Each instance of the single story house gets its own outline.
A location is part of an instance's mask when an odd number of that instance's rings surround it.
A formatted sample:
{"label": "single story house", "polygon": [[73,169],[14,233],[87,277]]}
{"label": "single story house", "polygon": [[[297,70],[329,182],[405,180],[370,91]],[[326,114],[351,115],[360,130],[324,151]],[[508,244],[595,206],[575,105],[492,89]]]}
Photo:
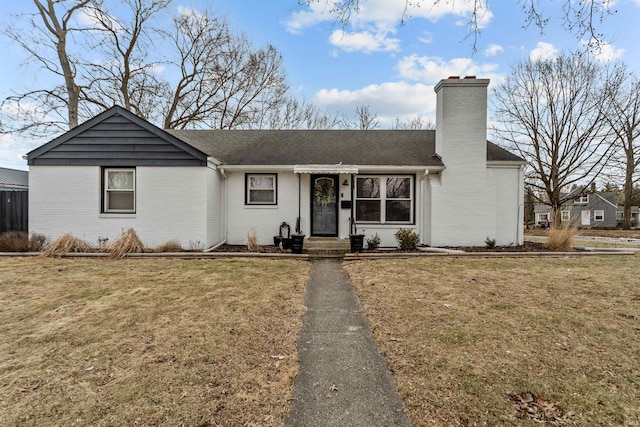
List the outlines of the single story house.
{"label": "single story house", "polygon": [[113,239],[126,227],[133,227],[147,246],[157,246],[175,239],[184,247],[210,247],[219,243],[246,244],[248,234],[254,229],[260,244],[272,244],[282,221],[298,227],[307,237],[348,238],[354,227],[368,236],[379,234],[383,246],[395,246],[394,232],[401,227],[419,232],[422,243],[433,246],[483,246],[487,238],[495,239],[498,245],[523,244],[523,169],[526,161],[487,140],[487,79],[449,77],[435,85],[437,100],[436,130],[162,130],[117,105],[27,154],[30,171],[30,231],[54,238],[68,232],[91,243],[105,238]]}
{"label": "single story house", "polygon": [[0,167],[0,191],[28,191],[28,172],[26,171]]}
{"label": "single story house", "polygon": [[[579,187],[567,195],[571,198],[572,193],[577,196],[561,206],[561,222],[581,228],[611,228],[617,226],[617,213],[616,196],[615,192],[598,192],[592,188],[589,192],[584,192],[584,187]],[[547,205],[541,204],[536,204],[534,208],[536,225],[541,226],[547,226],[552,220],[551,208]]]}

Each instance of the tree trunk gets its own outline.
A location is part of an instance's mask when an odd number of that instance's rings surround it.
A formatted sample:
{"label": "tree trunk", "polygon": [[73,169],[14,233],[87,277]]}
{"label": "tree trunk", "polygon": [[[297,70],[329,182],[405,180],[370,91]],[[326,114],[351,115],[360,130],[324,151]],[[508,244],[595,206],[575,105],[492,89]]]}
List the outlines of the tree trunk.
{"label": "tree trunk", "polygon": [[[631,227],[631,208],[632,202],[633,188],[634,158],[634,154],[632,149],[626,151],[627,157],[625,175],[624,193],[623,228],[625,230],[629,230]],[[629,147],[633,147],[633,145],[629,143]]]}

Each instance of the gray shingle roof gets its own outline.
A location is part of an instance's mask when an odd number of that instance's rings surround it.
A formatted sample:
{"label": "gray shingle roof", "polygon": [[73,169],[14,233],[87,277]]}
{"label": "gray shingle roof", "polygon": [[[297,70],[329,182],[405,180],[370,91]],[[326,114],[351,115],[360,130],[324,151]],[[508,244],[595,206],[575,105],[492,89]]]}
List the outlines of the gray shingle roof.
{"label": "gray shingle roof", "polygon": [[[435,154],[435,131],[431,130],[193,130],[166,130],[172,135],[226,164],[235,165],[286,165],[329,164],[382,165],[433,166],[443,166],[441,159]],[[522,160],[505,150],[488,142],[487,160]]]}
{"label": "gray shingle roof", "polygon": [[21,187],[28,188],[28,172],[26,171],[4,168],[0,167],[0,187],[4,186]]}
{"label": "gray shingle roof", "polygon": [[487,161],[504,161],[525,162],[522,158],[491,142],[487,141]]}

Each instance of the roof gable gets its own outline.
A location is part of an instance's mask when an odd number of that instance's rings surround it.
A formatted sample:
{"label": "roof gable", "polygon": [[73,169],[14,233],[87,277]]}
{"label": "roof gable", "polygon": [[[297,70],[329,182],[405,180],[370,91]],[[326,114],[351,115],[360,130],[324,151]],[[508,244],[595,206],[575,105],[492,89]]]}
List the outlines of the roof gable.
{"label": "roof gable", "polygon": [[184,142],[119,106],[114,106],[70,131],[30,152],[27,157],[29,165],[70,165],[129,166],[191,166],[206,165],[207,155],[196,148]]}

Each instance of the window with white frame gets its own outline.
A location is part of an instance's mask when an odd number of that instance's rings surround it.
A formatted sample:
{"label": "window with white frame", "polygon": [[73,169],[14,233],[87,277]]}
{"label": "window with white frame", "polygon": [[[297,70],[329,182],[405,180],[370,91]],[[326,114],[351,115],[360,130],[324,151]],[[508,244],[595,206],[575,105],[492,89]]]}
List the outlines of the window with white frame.
{"label": "window with white frame", "polygon": [[561,221],[565,222],[566,221],[570,221],[570,211],[566,210],[562,210],[564,211],[561,211]]}
{"label": "window with white frame", "polygon": [[277,205],[277,174],[245,174],[245,186],[246,190],[245,203],[247,205]]}
{"label": "window with white frame", "polygon": [[604,210],[594,210],[594,221],[604,221]]}
{"label": "window with white frame", "polygon": [[582,195],[574,200],[574,204],[588,204],[589,200],[589,195],[587,194],[583,195]]}
{"label": "window with white frame", "polygon": [[617,210],[616,215],[617,220],[623,220],[624,218],[624,211],[618,211]]}
{"label": "window with white frame", "polygon": [[356,181],[356,190],[355,211],[356,221],[362,223],[413,223],[413,208],[414,204],[413,197],[413,176],[379,176],[357,176]]}
{"label": "window with white frame", "polygon": [[103,177],[104,181],[103,208],[103,212],[108,213],[135,213],[136,208],[135,185],[136,187],[135,168],[105,168]]}

